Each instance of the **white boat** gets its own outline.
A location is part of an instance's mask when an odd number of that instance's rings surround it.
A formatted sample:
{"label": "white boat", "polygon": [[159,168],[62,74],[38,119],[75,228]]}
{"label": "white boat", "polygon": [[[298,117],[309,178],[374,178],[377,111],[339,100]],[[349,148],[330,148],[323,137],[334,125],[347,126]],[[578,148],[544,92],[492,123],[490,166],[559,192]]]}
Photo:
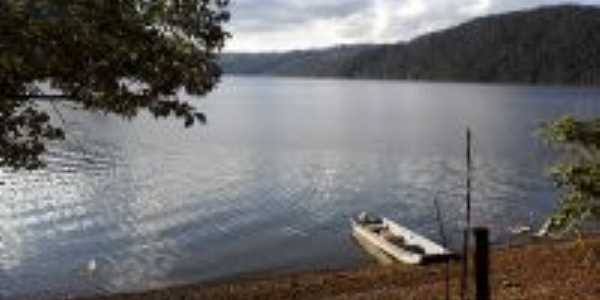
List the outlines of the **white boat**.
{"label": "white boat", "polygon": [[369,248],[369,253],[373,253],[372,249],[376,248],[394,260],[409,264],[423,264],[444,261],[457,257],[451,251],[420,235],[386,218],[374,217],[370,216],[365,213],[361,213],[358,217],[351,220],[352,225],[353,235],[359,242]]}

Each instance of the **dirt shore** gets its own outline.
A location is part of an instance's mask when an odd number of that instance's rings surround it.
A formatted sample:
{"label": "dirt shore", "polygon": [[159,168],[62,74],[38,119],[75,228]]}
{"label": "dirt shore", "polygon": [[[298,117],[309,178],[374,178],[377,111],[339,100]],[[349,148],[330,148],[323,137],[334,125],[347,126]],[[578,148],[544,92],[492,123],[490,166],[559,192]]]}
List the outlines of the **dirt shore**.
{"label": "dirt shore", "polygon": [[[191,285],[141,293],[117,295],[95,298],[99,300],[175,299],[347,299],[357,300],[368,299],[445,299],[445,266],[412,267],[401,265],[383,267],[373,266],[353,271],[319,272],[296,274],[259,279],[246,279],[235,282],[205,285]],[[492,253],[491,280],[493,299],[537,300],[542,299],[600,299],[600,237],[596,236],[572,241],[536,242],[523,246],[507,246],[494,249]],[[455,263],[450,266],[450,291],[451,299],[459,299],[459,287],[460,267]]]}

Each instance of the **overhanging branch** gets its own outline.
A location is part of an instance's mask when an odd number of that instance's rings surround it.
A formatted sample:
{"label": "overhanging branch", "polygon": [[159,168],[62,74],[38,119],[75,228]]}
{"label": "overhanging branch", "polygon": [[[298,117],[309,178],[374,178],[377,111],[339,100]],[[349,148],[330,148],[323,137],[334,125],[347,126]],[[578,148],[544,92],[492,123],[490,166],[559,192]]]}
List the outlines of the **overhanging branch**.
{"label": "overhanging branch", "polygon": [[46,100],[50,101],[55,100],[71,100],[75,97],[69,96],[71,95],[57,94],[33,94],[31,95],[0,95],[0,97],[11,99],[24,100]]}

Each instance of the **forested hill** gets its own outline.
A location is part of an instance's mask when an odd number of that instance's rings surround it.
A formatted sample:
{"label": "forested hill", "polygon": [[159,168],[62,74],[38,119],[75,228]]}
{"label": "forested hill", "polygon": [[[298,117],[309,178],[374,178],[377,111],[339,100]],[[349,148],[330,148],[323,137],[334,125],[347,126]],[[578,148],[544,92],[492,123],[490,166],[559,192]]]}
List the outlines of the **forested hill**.
{"label": "forested hill", "polygon": [[241,54],[224,54],[220,60],[225,73],[297,76],[318,76],[360,78],[403,79],[499,82],[514,82],[560,84],[600,84],[600,7],[571,5],[541,7],[541,8],[479,18],[449,29],[425,35],[408,42],[395,44],[342,46],[320,50],[296,51],[281,53]]}

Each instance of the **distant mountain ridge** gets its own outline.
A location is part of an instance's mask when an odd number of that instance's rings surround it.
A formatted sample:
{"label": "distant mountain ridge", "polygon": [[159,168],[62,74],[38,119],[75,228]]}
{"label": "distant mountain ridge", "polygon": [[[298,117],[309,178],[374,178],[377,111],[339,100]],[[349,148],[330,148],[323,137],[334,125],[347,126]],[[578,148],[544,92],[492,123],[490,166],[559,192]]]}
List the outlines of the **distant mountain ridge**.
{"label": "distant mountain ridge", "polygon": [[225,73],[238,74],[326,77],[432,80],[447,81],[502,82],[590,85],[600,85],[600,8],[596,6],[570,5],[544,7],[478,18],[451,28],[422,36],[408,42],[379,45],[345,45],[326,49],[254,54],[242,53],[223,54],[220,63]]}

